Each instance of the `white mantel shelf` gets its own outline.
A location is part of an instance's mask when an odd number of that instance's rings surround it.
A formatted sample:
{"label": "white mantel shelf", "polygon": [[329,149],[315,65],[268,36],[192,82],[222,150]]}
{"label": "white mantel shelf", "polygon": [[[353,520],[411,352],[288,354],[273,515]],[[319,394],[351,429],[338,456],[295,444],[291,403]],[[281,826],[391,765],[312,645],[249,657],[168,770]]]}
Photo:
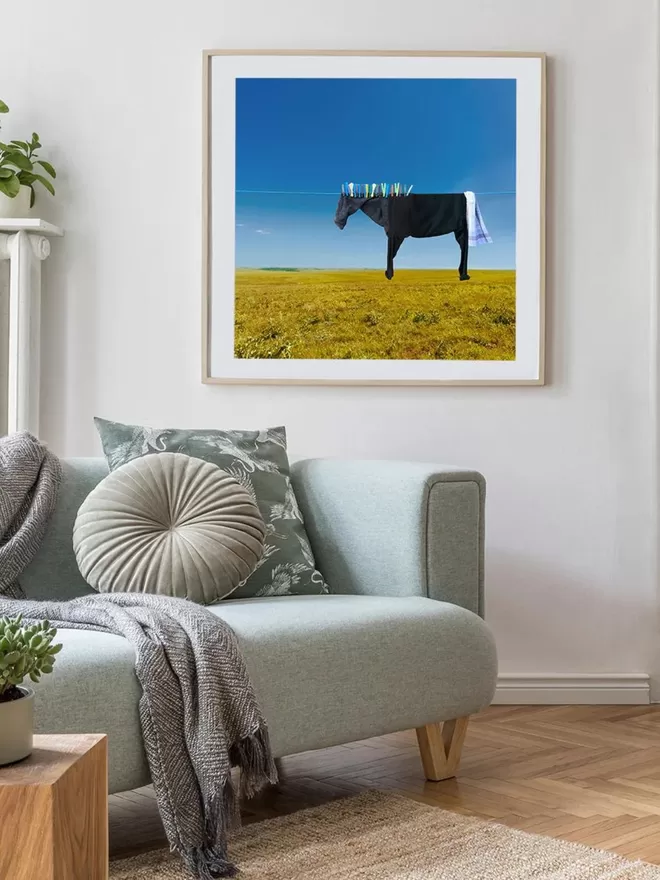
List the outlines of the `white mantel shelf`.
{"label": "white mantel shelf", "polygon": [[64,231],[60,228],[44,220],[37,218],[26,218],[6,219],[0,218],[0,233],[12,233],[22,231],[33,233],[39,233],[43,235],[50,236],[60,237],[64,235]]}
{"label": "white mantel shelf", "polygon": [[8,264],[9,270],[0,272],[0,374],[3,378],[0,394],[0,434],[18,431],[28,431],[38,436],[39,426],[39,412],[41,309],[41,264],[51,253],[51,239],[61,237],[64,233],[62,229],[40,218],[0,218],[0,264]]}

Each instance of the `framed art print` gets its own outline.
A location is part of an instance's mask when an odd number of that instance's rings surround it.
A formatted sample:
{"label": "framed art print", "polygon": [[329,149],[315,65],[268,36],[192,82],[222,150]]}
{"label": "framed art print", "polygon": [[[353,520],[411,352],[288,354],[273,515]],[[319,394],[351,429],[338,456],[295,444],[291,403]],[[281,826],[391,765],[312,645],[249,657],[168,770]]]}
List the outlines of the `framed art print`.
{"label": "framed art print", "polygon": [[532,54],[222,51],[204,53],[203,380],[209,382],[367,384],[543,384],[544,363],[545,57]]}

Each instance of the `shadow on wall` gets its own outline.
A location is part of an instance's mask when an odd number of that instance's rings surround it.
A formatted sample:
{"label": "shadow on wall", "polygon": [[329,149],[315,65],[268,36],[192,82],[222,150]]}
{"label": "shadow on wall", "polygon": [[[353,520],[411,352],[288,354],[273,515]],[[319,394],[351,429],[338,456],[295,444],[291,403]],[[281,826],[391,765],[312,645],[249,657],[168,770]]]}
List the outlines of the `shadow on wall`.
{"label": "shadow on wall", "polygon": [[[42,315],[40,435],[58,454],[83,455],[95,442],[95,430],[91,416],[96,404],[97,355],[95,339],[98,281],[96,270],[97,261],[94,238],[88,233],[65,229],[65,238],[52,240],[50,257],[42,264]],[[76,272],[71,271],[72,254],[76,254]],[[85,425],[84,432],[76,426]]]}
{"label": "shadow on wall", "polygon": [[[533,559],[488,548],[486,560],[486,618],[496,636],[501,672],[512,673],[650,673],[654,668],[654,653],[660,638],[650,639],[650,622],[657,620],[657,610],[652,598],[636,595],[632,585],[615,585],[599,580],[590,580],[551,562],[546,566]],[[608,663],[593,664],[593,657],[608,658]]]}

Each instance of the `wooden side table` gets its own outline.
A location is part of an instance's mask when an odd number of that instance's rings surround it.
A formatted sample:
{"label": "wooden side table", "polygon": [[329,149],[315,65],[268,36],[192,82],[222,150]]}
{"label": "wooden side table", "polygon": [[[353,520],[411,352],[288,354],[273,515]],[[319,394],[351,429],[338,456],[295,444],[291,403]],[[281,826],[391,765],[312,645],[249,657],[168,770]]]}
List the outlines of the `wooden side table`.
{"label": "wooden side table", "polygon": [[34,752],[27,760],[0,769],[0,878],[15,880],[108,880],[107,757],[107,736],[98,734],[76,735],[38,735],[34,737]]}

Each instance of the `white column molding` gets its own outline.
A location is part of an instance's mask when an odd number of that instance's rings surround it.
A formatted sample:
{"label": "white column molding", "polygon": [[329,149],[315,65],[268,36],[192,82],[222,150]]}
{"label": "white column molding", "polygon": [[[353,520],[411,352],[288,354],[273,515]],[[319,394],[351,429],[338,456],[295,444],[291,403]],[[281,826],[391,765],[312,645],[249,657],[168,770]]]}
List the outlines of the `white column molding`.
{"label": "white column molding", "polygon": [[26,430],[38,436],[39,422],[41,324],[41,264],[50,255],[51,245],[47,235],[62,235],[62,230],[41,221],[22,220],[0,221],[0,261],[9,261],[8,282],[5,273],[0,274],[0,297],[7,305],[5,326],[0,327],[0,355],[2,366],[0,373],[6,383],[6,412],[0,413],[0,434]]}

